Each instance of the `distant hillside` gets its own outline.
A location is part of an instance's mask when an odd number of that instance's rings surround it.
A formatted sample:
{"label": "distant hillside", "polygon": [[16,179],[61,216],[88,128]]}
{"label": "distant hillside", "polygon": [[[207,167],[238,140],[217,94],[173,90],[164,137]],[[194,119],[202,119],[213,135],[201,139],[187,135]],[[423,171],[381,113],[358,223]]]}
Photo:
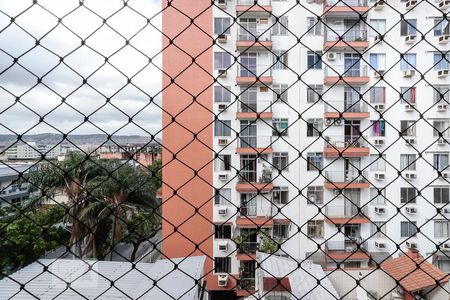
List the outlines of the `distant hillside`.
{"label": "distant hillside", "polygon": [[[63,141],[62,135],[58,134],[48,133],[43,133],[45,134],[27,135],[21,139],[26,142],[34,142],[40,144],[44,144],[53,145],[57,144],[66,145],[74,144],[79,145],[99,145],[105,143],[107,140],[107,136],[102,134],[74,135],[69,135],[67,139]],[[111,139],[118,144],[142,144],[149,143],[151,139],[150,136],[146,136],[132,135],[128,136],[120,135],[114,135]],[[0,134],[0,146],[5,146],[10,145],[17,142],[17,135],[10,135]],[[160,143],[160,138],[156,140]],[[108,143],[112,143],[110,140]],[[151,142],[155,144],[155,141]]]}

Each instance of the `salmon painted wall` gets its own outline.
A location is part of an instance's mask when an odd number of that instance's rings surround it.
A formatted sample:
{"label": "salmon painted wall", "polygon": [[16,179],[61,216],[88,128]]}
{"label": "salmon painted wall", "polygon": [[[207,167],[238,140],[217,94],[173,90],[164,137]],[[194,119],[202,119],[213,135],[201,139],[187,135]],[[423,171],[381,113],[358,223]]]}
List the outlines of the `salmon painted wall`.
{"label": "salmon painted wall", "polygon": [[[165,256],[171,258],[198,255],[205,255],[212,257],[213,248],[212,233],[212,204],[213,190],[212,186],[213,173],[211,161],[213,157],[212,147],[213,135],[211,123],[213,119],[212,110],[212,61],[212,17],[211,0],[173,0],[170,6],[164,0],[163,21],[163,86],[163,183],[162,193],[163,203],[163,238],[162,251]],[[212,272],[212,260],[207,259],[205,274]],[[195,17],[195,26],[187,16]],[[195,249],[195,243],[199,244],[199,249]],[[197,57],[194,64],[191,57]],[[211,276],[207,283],[213,283]],[[173,226],[178,227],[176,233]],[[173,38],[173,44],[168,40]],[[197,136],[194,140],[194,132]]]}

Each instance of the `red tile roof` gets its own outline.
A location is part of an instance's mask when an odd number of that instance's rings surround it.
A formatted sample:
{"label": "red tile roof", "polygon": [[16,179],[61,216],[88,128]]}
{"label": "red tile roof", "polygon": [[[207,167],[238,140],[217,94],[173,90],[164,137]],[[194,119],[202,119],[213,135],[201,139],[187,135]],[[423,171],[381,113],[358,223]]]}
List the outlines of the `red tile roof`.
{"label": "red tile roof", "polygon": [[427,288],[436,286],[436,280],[442,283],[448,280],[446,274],[423,258],[419,253],[415,253],[410,251],[408,255],[404,255],[394,259],[384,262],[381,266],[384,271],[396,280],[400,280],[400,285],[408,292],[413,292]]}
{"label": "red tile roof", "polygon": [[268,292],[279,291],[286,291],[290,292],[291,290],[290,282],[288,277],[281,278],[267,277],[263,277],[263,290]]}

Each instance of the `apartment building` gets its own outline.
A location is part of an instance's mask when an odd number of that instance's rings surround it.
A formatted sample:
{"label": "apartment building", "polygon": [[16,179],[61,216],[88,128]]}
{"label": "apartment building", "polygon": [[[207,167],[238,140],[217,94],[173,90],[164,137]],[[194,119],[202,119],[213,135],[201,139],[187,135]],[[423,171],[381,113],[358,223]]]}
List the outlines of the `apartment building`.
{"label": "apartment building", "polygon": [[28,143],[18,143],[14,145],[7,147],[4,152],[7,159],[14,160],[34,160],[41,159],[44,154],[47,159],[55,159],[60,155],[64,154],[66,149],[58,145],[52,145],[38,144],[34,142],[30,142]]}
{"label": "apartment building", "polygon": [[[331,1],[260,0],[218,0],[199,22],[215,42],[210,48],[211,38],[202,34],[207,54],[201,62],[202,71],[190,69],[196,80],[185,77],[177,85],[202,85],[210,88],[202,93],[202,106],[207,107],[194,117],[199,128],[210,125],[210,130],[202,131],[204,150],[195,157],[211,164],[201,179],[208,181],[206,190],[190,186],[193,197],[209,198],[211,202],[190,203],[194,207],[207,209],[208,221],[197,221],[211,230],[207,240],[213,261],[207,282],[210,290],[226,293],[234,289],[237,297],[249,296],[255,289],[255,250],[274,252],[271,242],[282,243],[275,253],[302,260],[309,259],[327,268],[366,268],[410,250],[419,251],[442,270],[450,273],[450,253],[449,160],[450,146],[449,59],[450,40],[449,23],[441,17],[450,7],[449,1],[381,1],[359,0]],[[169,100],[177,94],[169,89],[164,96],[164,106],[172,114],[164,119],[167,127],[173,122],[172,116],[193,99],[189,97],[176,106]],[[190,8],[181,0],[176,8],[193,14],[211,6],[208,1],[198,3],[198,7]],[[185,38],[176,45],[194,56],[200,52]],[[177,130],[164,132],[164,146],[187,146],[170,140]],[[173,202],[174,191],[165,186],[163,190],[163,202]],[[164,150],[162,163],[174,160],[173,151]],[[166,53],[165,69],[175,69],[170,59],[174,52]],[[179,221],[180,217],[171,215],[174,206],[166,205],[167,218]],[[185,232],[181,240],[196,240],[196,234]],[[164,183],[181,182],[166,172]],[[172,237],[171,224],[166,224],[165,236]],[[183,142],[192,141],[192,132],[186,133]],[[178,27],[166,17],[165,25]],[[170,253],[171,242],[162,247]]]}
{"label": "apartment building", "polygon": [[30,167],[26,165],[10,165],[0,167],[0,208],[4,208],[12,205],[19,206],[28,199],[30,194],[29,189],[29,183],[19,182],[18,172],[27,173]]}

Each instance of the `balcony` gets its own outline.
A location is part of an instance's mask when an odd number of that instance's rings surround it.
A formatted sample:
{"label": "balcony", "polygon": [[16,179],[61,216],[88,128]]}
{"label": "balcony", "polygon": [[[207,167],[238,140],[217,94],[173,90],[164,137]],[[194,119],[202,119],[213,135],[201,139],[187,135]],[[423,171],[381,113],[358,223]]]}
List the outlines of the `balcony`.
{"label": "balcony", "polygon": [[350,64],[349,66],[338,65],[330,66],[325,67],[325,73],[324,84],[333,85],[331,84],[346,85],[344,84],[353,85],[363,85],[369,83],[370,79],[368,75],[368,65],[362,65],[356,64],[354,65]]}
{"label": "balcony", "polygon": [[354,101],[342,100],[334,100],[330,101],[324,100],[325,103],[324,108],[325,113],[324,114],[325,119],[329,118],[334,119],[338,118],[353,119],[362,119],[369,118],[370,114],[368,111],[368,107],[367,103],[361,100]]}
{"label": "balcony", "polygon": [[365,138],[361,137],[360,138],[352,136],[344,136],[326,136],[325,138],[324,157],[339,157],[340,153],[344,157],[364,157],[369,155],[370,150],[367,142]]}
{"label": "balcony", "polygon": [[369,188],[370,185],[367,179],[368,177],[367,171],[362,171],[360,176],[359,171],[325,171],[324,175],[326,180],[324,186],[325,188],[330,189],[354,189]]}
{"label": "balcony", "polygon": [[254,25],[248,25],[247,23],[245,27],[238,28],[236,46],[238,50],[256,49],[267,50],[271,50],[273,45],[271,37],[271,32],[270,25],[263,28],[255,23]]}
{"label": "balcony", "polygon": [[367,30],[358,30],[350,28],[350,29],[341,30],[337,30],[327,29],[325,35],[324,50],[338,51],[347,50],[363,50],[369,47],[369,43],[367,37]]}
{"label": "balcony", "polygon": [[324,4],[324,13],[329,14],[347,16],[345,15],[365,14],[369,9],[368,0],[342,0],[344,1],[336,0],[326,0]]}
{"label": "balcony", "polygon": [[[236,150],[236,154],[246,154],[267,153],[272,153],[272,136],[259,136],[245,137],[241,136],[238,141],[238,147]],[[254,181],[249,181],[252,182]]]}
{"label": "balcony", "polygon": [[[361,243],[361,238],[355,239],[348,239],[338,241],[327,241],[325,245],[326,259],[329,261],[339,261],[364,260],[368,260],[370,257],[367,251],[367,242]],[[358,244],[361,247],[358,250]]]}
{"label": "balcony", "polygon": [[238,284],[236,294],[239,297],[243,297],[250,296],[255,293],[256,289],[255,280],[254,276],[253,278],[249,277],[245,277],[238,280]]}
{"label": "balcony", "polygon": [[272,13],[272,5],[271,0],[258,0],[256,5],[255,2],[257,1],[251,0],[237,0],[236,3],[236,12],[240,13],[253,12],[268,14]]}
{"label": "balcony", "polygon": [[239,85],[251,85],[256,84],[271,85],[273,80],[272,75],[272,65],[269,64],[265,65],[250,65],[246,66],[241,64],[242,65],[238,65],[238,69],[237,73],[236,82]]}
{"label": "balcony", "polygon": [[353,204],[348,200],[343,201],[348,201],[347,205],[335,205],[332,203],[328,204],[325,208],[326,222],[333,224],[359,224],[370,223],[370,221],[367,217],[368,211],[367,206],[359,209],[357,205]]}
{"label": "balcony", "polygon": [[259,100],[245,101],[241,100],[238,104],[238,109],[236,115],[236,119],[243,120],[267,119],[271,120],[273,116],[272,109],[272,101],[265,101]]}

